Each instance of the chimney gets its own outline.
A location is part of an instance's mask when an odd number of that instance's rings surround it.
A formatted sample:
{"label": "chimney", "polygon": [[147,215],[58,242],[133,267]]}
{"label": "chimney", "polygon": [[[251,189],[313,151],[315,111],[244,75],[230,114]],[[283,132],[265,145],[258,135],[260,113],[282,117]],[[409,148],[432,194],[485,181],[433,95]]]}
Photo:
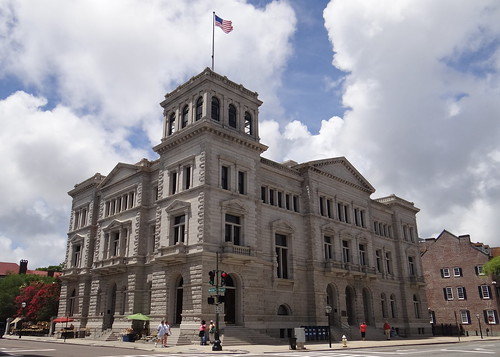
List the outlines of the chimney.
{"label": "chimney", "polygon": [[19,274],[25,274],[27,273],[28,261],[29,260],[22,260],[20,261]]}

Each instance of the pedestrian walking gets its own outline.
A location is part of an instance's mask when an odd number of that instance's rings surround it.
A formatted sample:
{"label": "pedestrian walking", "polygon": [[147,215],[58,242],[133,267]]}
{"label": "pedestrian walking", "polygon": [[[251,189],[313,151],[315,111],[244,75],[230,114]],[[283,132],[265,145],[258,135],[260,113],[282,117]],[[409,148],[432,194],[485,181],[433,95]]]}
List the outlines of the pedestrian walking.
{"label": "pedestrian walking", "polygon": [[360,330],[361,336],[363,341],[365,341],[367,326],[366,322],[362,322],[362,324],[360,326]]}
{"label": "pedestrian walking", "polygon": [[166,327],[165,322],[163,319],[157,328],[157,341],[155,344],[155,348],[157,345],[159,341],[163,348],[164,347],[166,346]]}
{"label": "pedestrian walking", "polygon": [[216,327],[213,321],[214,320],[211,320],[209,325],[208,328],[210,344],[213,344],[215,340],[215,333]]}
{"label": "pedestrian walking", "polygon": [[206,321],[204,320],[202,320],[200,324],[199,330],[200,344],[201,345],[207,345],[207,338],[206,334],[207,332],[207,328]]}
{"label": "pedestrian walking", "polygon": [[169,321],[165,321],[165,329],[164,342],[163,346],[166,347],[167,347],[167,342],[168,336],[172,335],[171,334],[171,327],[168,322]]}
{"label": "pedestrian walking", "polygon": [[386,320],[383,326],[384,332],[388,341],[389,340],[391,339],[391,327],[387,321]]}

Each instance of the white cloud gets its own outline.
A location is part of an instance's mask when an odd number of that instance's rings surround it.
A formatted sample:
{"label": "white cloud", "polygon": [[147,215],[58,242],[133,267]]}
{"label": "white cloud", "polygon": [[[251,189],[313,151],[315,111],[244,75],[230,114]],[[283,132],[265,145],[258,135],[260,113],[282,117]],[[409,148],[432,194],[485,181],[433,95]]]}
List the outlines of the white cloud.
{"label": "white cloud", "polygon": [[[138,0],[76,1],[50,0],[42,2],[17,0],[0,2],[0,78],[24,84],[24,89],[0,98],[0,116],[2,123],[0,134],[0,163],[4,169],[0,182],[1,192],[8,192],[0,203],[0,260],[17,261],[22,258],[30,259],[30,266],[59,264],[64,258],[71,200],[67,193],[75,184],[84,180],[98,171],[105,175],[119,162],[134,163],[151,154],[150,148],[160,142],[162,130],[162,111],[159,105],[164,94],[211,65],[212,33],[212,12],[215,8],[219,16],[233,21],[234,31],[227,35],[217,28],[215,34],[215,71],[259,92],[266,105],[261,112],[278,116],[282,111],[276,94],[287,59],[291,53],[290,39],[295,30],[296,17],[288,3],[275,1],[262,9],[257,9],[239,0],[192,1],[163,0],[143,1]],[[273,31],[269,31],[270,22],[274,25]],[[144,132],[148,139],[141,138]]]}

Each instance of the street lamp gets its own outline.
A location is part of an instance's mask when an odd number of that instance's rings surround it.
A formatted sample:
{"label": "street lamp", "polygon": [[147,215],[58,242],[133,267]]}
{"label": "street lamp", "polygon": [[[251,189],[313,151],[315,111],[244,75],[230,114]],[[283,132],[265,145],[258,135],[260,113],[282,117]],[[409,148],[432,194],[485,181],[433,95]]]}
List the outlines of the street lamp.
{"label": "street lamp", "polygon": [[332,346],[331,327],[330,316],[331,316],[332,308],[330,305],[326,305],[325,307],[325,311],[328,317],[328,326],[329,344],[330,349]]}
{"label": "street lamp", "polygon": [[478,320],[480,333],[481,339],[483,339],[482,327],[481,326],[480,315],[478,314],[476,314],[477,320]]}
{"label": "street lamp", "polygon": [[20,326],[19,331],[19,338],[21,338],[22,332],[22,321],[24,318],[24,310],[27,304],[23,301],[21,304],[22,310],[21,316],[21,320],[19,322]]}

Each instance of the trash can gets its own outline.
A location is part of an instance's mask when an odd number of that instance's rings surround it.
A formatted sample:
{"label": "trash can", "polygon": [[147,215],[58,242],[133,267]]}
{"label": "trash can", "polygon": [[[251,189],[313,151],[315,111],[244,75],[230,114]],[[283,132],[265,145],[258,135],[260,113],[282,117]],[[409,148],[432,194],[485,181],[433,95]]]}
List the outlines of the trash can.
{"label": "trash can", "polygon": [[295,337],[290,337],[289,340],[290,345],[290,349],[295,350],[297,349],[297,338]]}

